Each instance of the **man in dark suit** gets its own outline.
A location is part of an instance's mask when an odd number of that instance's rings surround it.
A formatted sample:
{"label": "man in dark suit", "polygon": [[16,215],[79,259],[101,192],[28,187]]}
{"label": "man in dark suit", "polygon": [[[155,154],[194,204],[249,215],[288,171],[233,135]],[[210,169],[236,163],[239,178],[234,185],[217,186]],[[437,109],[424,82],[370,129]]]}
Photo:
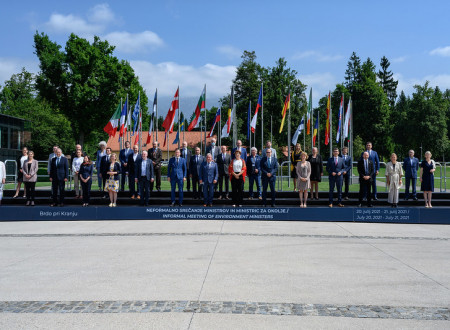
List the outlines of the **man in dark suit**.
{"label": "man in dark suit", "polygon": [[333,195],[335,186],[338,194],[338,206],[343,208],[342,199],[342,185],[343,173],[345,170],[344,160],[339,156],[339,149],[334,147],[333,152],[333,157],[330,157],[328,160],[326,169],[329,174],[329,207],[333,207]]}
{"label": "man in dark suit", "polygon": [[141,158],[136,161],[135,168],[135,172],[136,176],[134,181],[139,184],[139,189],[141,198],[140,203],[141,206],[147,206],[149,201],[150,193],[150,182],[154,182],[154,173],[152,160],[148,159],[148,153],[145,149],[142,153]]}
{"label": "man in dark suit", "polygon": [[[161,171],[162,153],[161,149],[159,147],[159,142],[155,141],[153,142],[153,146],[154,147],[149,150],[149,159],[152,161],[155,175],[156,187],[156,189],[159,193],[161,190]],[[151,193],[153,191],[154,181],[150,182],[150,189]]]}
{"label": "man in dark suit", "polygon": [[199,199],[201,198],[202,190],[202,185],[200,184],[201,172],[201,166],[205,159],[200,153],[200,148],[196,146],[195,150],[195,154],[191,157],[190,171],[190,175],[192,180],[193,194],[193,198],[195,199]]}
{"label": "man in dark suit", "polygon": [[243,159],[246,163],[247,158],[247,154],[246,149],[242,147],[242,143],[241,140],[237,140],[236,144],[236,148],[233,148],[232,151],[231,156],[231,160],[234,160],[235,156],[235,151],[238,150],[241,152],[241,159]]}
{"label": "man in dark suit", "polygon": [[136,189],[136,166],[137,162],[141,160],[142,159],[140,154],[139,153],[139,149],[138,145],[134,145],[133,148],[133,153],[129,155],[128,159],[129,173],[129,183],[130,187],[131,199],[136,199],[134,198],[140,199],[141,197],[139,194],[139,185]]}
{"label": "man in dark suit", "polygon": [[191,154],[192,156],[191,150],[188,149],[188,144],[185,140],[182,144],[182,147],[180,156],[186,160],[187,170],[187,191],[190,191],[191,186],[190,173],[190,164]]}
{"label": "man in dark suit", "polygon": [[214,187],[217,182],[218,178],[218,168],[217,164],[213,160],[212,156],[209,152],[206,156],[206,161],[201,166],[201,175],[200,184],[203,184],[204,202],[204,206],[212,206],[214,193]]}
{"label": "man in dark suit", "polygon": [[119,155],[119,159],[121,166],[121,191],[124,191],[126,178],[127,177],[129,173],[128,164],[128,159],[129,155],[133,152],[130,147],[130,142],[126,140],[125,144],[125,148],[120,151]]}
{"label": "man in dark suit", "polygon": [[358,169],[360,186],[359,197],[359,206],[361,207],[364,196],[367,196],[367,206],[372,208],[371,197],[371,190],[373,175],[375,171],[373,161],[369,159],[369,152],[363,152],[362,158],[358,162]]}
{"label": "man in dark suit", "polygon": [[405,175],[405,200],[409,200],[409,190],[411,182],[412,182],[412,196],[415,201],[419,200],[418,199],[416,195],[416,190],[417,172],[419,168],[419,160],[415,157],[414,156],[414,150],[409,150],[409,157],[406,157],[403,161],[403,167]]}
{"label": "man in dark suit", "polygon": [[[375,171],[373,175],[371,183],[372,183],[372,186],[373,200],[378,200],[377,198],[377,194],[376,177],[379,173],[380,165],[380,163],[378,155],[376,151],[372,150],[372,143],[367,141],[366,146],[366,151],[364,152],[368,152],[369,156],[369,160],[373,161]],[[360,159],[364,158],[363,157],[363,154],[362,153]]]}
{"label": "man in dark suit", "polygon": [[186,160],[180,157],[180,149],[175,149],[175,156],[169,160],[168,169],[168,180],[171,184],[171,206],[175,206],[175,195],[176,187],[178,184],[179,198],[179,206],[182,206],[183,198],[183,185],[186,180],[187,170]]}
{"label": "man in dark suit", "polygon": [[229,200],[229,173],[228,171],[231,160],[230,154],[228,154],[226,146],[222,145],[221,148],[221,153],[218,155],[217,160],[218,169],[219,177],[219,200],[223,198]]}
{"label": "man in dark suit", "polygon": [[266,150],[266,155],[262,158],[261,163],[261,174],[263,189],[262,195],[263,205],[267,207],[267,199],[266,201],[267,193],[267,189],[270,185],[271,195],[271,206],[274,207],[275,205],[275,187],[276,177],[278,166],[278,162],[276,158],[272,156],[272,152],[271,149]]}
{"label": "man in dark suit", "polygon": [[257,154],[257,150],[254,146],[251,149],[251,155],[247,159],[246,163],[247,171],[247,175],[249,179],[249,199],[254,199],[253,190],[254,183],[256,183],[257,193],[257,198],[261,200],[262,199],[261,188],[261,158]]}
{"label": "man in dark suit", "polygon": [[[110,162],[111,148],[109,147],[107,147],[105,151],[106,152],[105,156],[102,157],[100,161],[100,171],[103,185],[101,186],[105,188],[107,176],[107,172],[109,171]],[[101,197],[105,199],[109,196],[108,192],[103,191],[103,197]]]}
{"label": "man in dark suit", "polygon": [[58,194],[59,189],[59,202],[60,206],[64,206],[65,188],[65,184],[68,180],[69,174],[69,165],[68,161],[66,157],[62,156],[62,152],[59,147],[56,151],[56,156],[52,159],[50,171],[50,180],[52,183],[52,188],[53,204],[50,206],[58,206],[58,200],[57,198]]}
{"label": "man in dark suit", "polygon": [[343,195],[344,200],[348,200],[349,187],[350,183],[352,166],[352,157],[348,155],[348,147],[343,147],[342,150],[342,154],[341,158],[342,158],[344,162],[343,183],[345,187],[345,189]]}
{"label": "man in dark suit", "polygon": [[214,162],[217,162],[217,158],[220,153],[220,149],[217,145],[216,147],[216,140],[215,138],[211,138],[209,145],[206,148],[206,156],[209,152],[212,156],[212,158]]}

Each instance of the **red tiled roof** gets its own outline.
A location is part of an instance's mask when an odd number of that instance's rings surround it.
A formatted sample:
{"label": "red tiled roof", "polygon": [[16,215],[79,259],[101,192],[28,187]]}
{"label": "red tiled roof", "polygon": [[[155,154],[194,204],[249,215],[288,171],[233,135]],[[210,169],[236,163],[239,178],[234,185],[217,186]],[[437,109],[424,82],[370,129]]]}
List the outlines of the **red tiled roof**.
{"label": "red tiled roof", "polygon": [[[180,132],[180,146],[183,141],[187,141],[188,147],[192,149],[200,142],[201,138],[205,139],[204,138],[204,132],[199,132],[197,131],[193,132]],[[158,141],[161,149],[167,150],[167,143],[169,147],[169,151],[173,152],[178,146],[178,144],[172,144],[176,137],[176,131],[168,135],[168,140],[166,143],[166,147],[163,148],[164,138],[165,132],[158,132]],[[112,151],[116,152],[120,151],[120,145],[118,140],[119,134],[114,137],[110,137],[107,142],[108,147],[111,147]],[[148,132],[143,132],[143,136],[141,139],[141,146],[144,146],[144,149],[149,149],[152,147],[153,137],[149,145],[145,145],[148,136]],[[133,146],[135,137],[130,137],[129,140]],[[208,144],[211,138],[207,138],[207,142]],[[216,135],[212,136],[217,139]]]}

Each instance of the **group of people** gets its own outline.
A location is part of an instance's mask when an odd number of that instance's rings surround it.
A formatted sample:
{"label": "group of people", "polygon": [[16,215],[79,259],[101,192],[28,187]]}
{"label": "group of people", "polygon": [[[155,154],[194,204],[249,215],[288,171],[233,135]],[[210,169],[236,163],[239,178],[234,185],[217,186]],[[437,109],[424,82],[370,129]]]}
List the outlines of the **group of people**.
{"label": "group of people", "polygon": [[[219,199],[230,199],[230,186],[233,206],[242,206],[243,202],[245,179],[249,180],[248,199],[258,199],[263,206],[267,206],[268,192],[270,188],[270,205],[275,206],[275,184],[279,165],[275,150],[268,140],[260,157],[257,149],[253,147],[248,155],[241,141],[237,141],[236,146],[229,153],[227,146],[216,147],[216,141],[213,137],[206,149],[206,155],[202,156],[200,148],[196,147],[193,152],[188,147],[187,141],[182,143],[182,148],[176,150],[173,157],[169,160],[167,176],[171,186],[171,206],[176,205],[176,191],[178,190],[178,206],[183,204],[184,183],[186,182],[188,191],[192,190],[194,199],[203,199],[203,206],[212,206],[214,193],[218,190]],[[79,144],[72,154],[70,160],[76,199],[82,200],[82,206],[89,206],[94,167],[97,171],[99,189],[104,192],[103,198],[109,198],[111,207],[117,206],[117,192],[125,190],[125,182],[128,177],[130,196],[144,206],[149,204],[150,193],[155,189],[161,192],[161,176],[162,152],[157,141],[153,142],[153,148],[140,152],[137,145],[132,147],[127,140],[118,156],[102,141],[97,152],[95,165]],[[436,165],[428,150],[425,154],[425,159],[420,163],[414,155],[414,150],[410,150],[402,165],[397,160],[397,156],[394,152],[387,163],[385,172],[388,189],[388,201],[392,207],[397,207],[399,200],[399,191],[405,178],[405,200],[412,198],[417,201],[416,183],[419,167],[420,173],[421,189],[424,195],[425,207],[432,207],[431,203]],[[301,150],[301,145],[297,144],[291,154],[291,176],[294,181],[294,189],[299,193],[300,207],[307,207],[308,195],[312,199],[318,200],[318,186],[323,176],[323,160],[315,146],[310,155]],[[333,156],[327,160],[326,165],[329,181],[329,207],[333,207],[335,190],[337,193],[337,207],[343,207],[343,200],[348,200],[350,182],[352,167],[352,157],[348,155],[348,147],[343,147],[341,154],[338,148],[333,148]],[[368,207],[372,207],[372,200],[377,200],[377,178],[380,168],[380,162],[377,152],[372,149],[372,142],[367,142],[365,151],[361,154],[357,165],[360,186],[359,195],[360,207],[365,199]],[[53,146],[53,152],[49,155],[47,171],[52,185],[52,206],[64,205],[66,183],[69,179],[69,161],[58,146]],[[38,165],[33,152],[24,147],[21,156],[17,161],[17,186],[14,198],[18,197],[22,181],[25,185],[24,194],[27,206],[35,206],[35,188],[37,180]],[[5,165],[0,161],[0,204],[6,176]]]}

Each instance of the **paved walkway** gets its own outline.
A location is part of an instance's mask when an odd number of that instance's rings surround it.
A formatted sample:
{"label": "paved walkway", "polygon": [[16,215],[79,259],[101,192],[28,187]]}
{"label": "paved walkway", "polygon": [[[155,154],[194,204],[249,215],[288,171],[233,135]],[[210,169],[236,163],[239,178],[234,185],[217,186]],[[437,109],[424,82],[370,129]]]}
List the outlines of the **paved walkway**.
{"label": "paved walkway", "polygon": [[389,328],[450,329],[450,226],[346,223],[229,221],[141,221],[64,222],[0,222],[0,328],[15,329],[41,328],[208,329],[255,329],[300,328],[341,329],[358,328],[372,329]]}

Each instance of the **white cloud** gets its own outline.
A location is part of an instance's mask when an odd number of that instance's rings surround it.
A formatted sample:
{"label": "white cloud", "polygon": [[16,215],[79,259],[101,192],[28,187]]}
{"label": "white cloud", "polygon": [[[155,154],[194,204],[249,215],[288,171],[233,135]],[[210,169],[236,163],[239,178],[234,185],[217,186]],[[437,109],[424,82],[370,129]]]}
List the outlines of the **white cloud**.
{"label": "white cloud", "polygon": [[220,53],[227,56],[228,58],[232,59],[236,58],[240,58],[243,52],[239,49],[233,46],[229,45],[227,45],[217,46],[216,50]]}
{"label": "white cloud", "polygon": [[443,91],[450,88],[450,74],[428,75],[420,78],[414,77],[408,78],[399,73],[394,74],[394,79],[398,80],[398,84],[397,91],[398,95],[403,90],[406,95],[411,95],[414,91],[414,85],[424,85],[426,81],[429,81],[429,86],[434,87],[439,87]]}
{"label": "white cloud", "polygon": [[81,36],[85,37],[89,37],[95,34],[98,34],[104,31],[105,27],[103,24],[88,23],[85,19],[71,14],[65,15],[55,13],[50,16],[50,20],[43,25],[49,31],[55,33],[61,34],[74,33]]}
{"label": "white cloud", "polygon": [[402,56],[400,57],[394,58],[390,61],[393,63],[400,63],[404,62],[407,58],[406,56]]}
{"label": "white cloud", "polygon": [[13,74],[20,73],[23,67],[28,71],[32,73],[37,73],[39,69],[37,61],[25,60],[17,58],[0,58],[0,85],[3,86],[5,81],[10,79]]}
{"label": "white cloud", "polygon": [[307,51],[299,52],[293,55],[292,58],[294,60],[299,60],[306,59],[310,58],[319,62],[332,62],[337,61],[342,59],[344,57],[341,55],[330,55],[324,54],[318,51],[310,50]]}
{"label": "white cloud", "polygon": [[107,40],[111,44],[115,46],[118,51],[126,53],[135,53],[143,51],[147,49],[152,49],[163,46],[164,44],[163,40],[155,33],[151,31],[145,31],[138,33],[131,33],[124,31],[119,32],[113,32],[106,35],[102,38]]}
{"label": "white cloud", "polygon": [[116,19],[115,15],[110,8],[108,4],[99,4],[90,9],[88,15],[88,19],[93,23],[108,23],[112,22]]}
{"label": "white cloud", "polygon": [[450,46],[446,46],[448,47],[439,47],[430,51],[429,54],[432,55],[436,55],[446,57],[450,57]]}
{"label": "white cloud", "polygon": [[176,90],[177,86],[180,86],[180,98],[187,97],[199,97],[205,83],[207,90],[207,98],[217,98],[226,94],[230,89],[232,80],[235,76],[236,66],[220,66],[212,64],[207,64],[197,67],[170,62],[166,62],[155,64],[145,61],[131,61],[130,63],[146,91],[150,93],[158,87],[158,94],[162,96],[173,96]]}

